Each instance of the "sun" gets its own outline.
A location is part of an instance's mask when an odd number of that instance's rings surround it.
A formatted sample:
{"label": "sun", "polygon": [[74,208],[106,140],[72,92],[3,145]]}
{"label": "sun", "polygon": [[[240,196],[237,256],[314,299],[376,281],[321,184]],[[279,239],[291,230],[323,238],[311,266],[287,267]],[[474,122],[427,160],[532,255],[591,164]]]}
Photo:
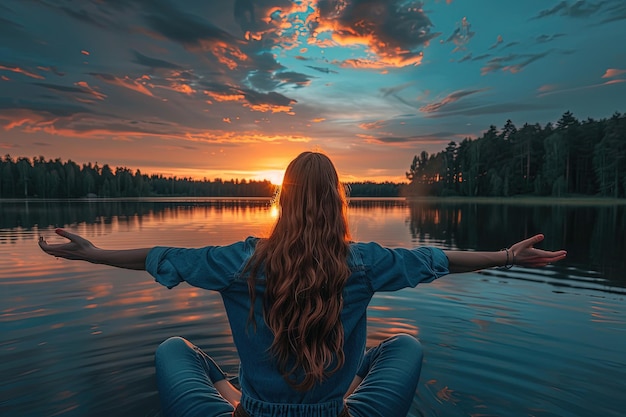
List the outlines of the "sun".
{"label": "sun", "polygon": [[283,180],[284,174],[284,170],[265,170],[261,171],[258,171],[254,177],[254,179],[258,181],[269,180],[273,184],[279,186],[281,185]]}

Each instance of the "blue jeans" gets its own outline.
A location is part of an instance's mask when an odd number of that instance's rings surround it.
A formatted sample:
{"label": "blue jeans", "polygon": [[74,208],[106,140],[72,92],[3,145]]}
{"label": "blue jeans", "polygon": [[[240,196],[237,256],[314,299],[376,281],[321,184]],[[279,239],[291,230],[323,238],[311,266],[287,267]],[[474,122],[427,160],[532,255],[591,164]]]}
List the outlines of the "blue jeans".
{"label": "blue jeans", "polygon": [[[401,417],[407,415],[415,394],[420,374],[423,354],[421,346],[414,337],[404,334],[399,334],[383,341],[377,346],[367,351],[357,375],[364,379],[351,395],[346,398],[345,403],[351,416],[356,417]],[[225,374],[207,354],[183,338],[173,336],[161,344],[156,353],[156,365],[157,381],[163,414],[168,417],[232,417],[234,407],[220,395],[213,384],[226,378]]]}

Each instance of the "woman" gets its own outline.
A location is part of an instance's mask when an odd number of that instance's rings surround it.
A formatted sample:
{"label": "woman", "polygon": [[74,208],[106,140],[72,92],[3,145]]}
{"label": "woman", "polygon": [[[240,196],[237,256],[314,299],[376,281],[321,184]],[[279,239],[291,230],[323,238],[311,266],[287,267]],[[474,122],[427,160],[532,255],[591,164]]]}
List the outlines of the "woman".
{"label": "woman", "polygon": [[433,280],[451,272],[462,272],[497,266],[541,266],[563,259],[566,251],[551,252],[533,248],[544,236],[538,235],[498,252],[477,252],[445,251],[432,247],[389,249],[374,243],[357,243],[350,240],[346,215],[347,205],[343,188],[331,160],[321,153],[303,152],[287,166],[278,201],[280,212],[272,233],[265,239],[251,237],[227,246],[212,246],[196,249],[160,247],[125,250],[102,250],[82,237],[59,229],[58,234],[69,239],[69,243],[51,245],[40,239],[40,247],[50,255],[132,269],[147,270],[160,283],[171,288],[183,281],[195,286],[221,293],[241,362],[239,376],[240,390],[231,385],[222,371],[206,354],[186,340],[178,337],[167,339],[156,351],[157,381],[164,414],[171,416],[212,416],[387,417],[406,416],[415,394],[422,362],[422,352],[419,342],[412,336],[401,334],[388,339],[365,353],[367,306],[375,292],[397,290]]}

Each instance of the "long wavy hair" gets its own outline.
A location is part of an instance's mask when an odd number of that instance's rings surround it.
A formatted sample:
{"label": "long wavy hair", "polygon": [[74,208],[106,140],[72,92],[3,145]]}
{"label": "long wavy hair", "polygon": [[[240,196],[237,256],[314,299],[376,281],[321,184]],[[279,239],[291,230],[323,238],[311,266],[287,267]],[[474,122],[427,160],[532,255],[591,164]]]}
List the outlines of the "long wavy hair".
{"label": "long wavy hair", "polygon": [[330,159],[323,154],[315,152],[304,152],[295,158],[287,167],[278,197],[279,213],[273,230],[268,238],[259,240],[250,264],[251,272],[248,283],[252,305],[249,318],[254,321],[257,277],[262,269],[266,277],[263,304],[265,321],[275,337],[270,349],[285,380],[295,389],[303,391],[308,390],[342,367],[345,360],[343,349],[344,331],[340,316],[343,306],[343,289],[350,273],[347,261],[350,237],[348,228],[346,195],[335,168]]}

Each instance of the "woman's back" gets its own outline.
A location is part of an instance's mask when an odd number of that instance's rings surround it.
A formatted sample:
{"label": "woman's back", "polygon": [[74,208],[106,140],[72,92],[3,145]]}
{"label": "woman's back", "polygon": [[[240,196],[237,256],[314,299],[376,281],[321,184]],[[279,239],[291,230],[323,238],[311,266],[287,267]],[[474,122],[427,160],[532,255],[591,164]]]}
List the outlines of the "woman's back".
{"label": "woman's back", "polygon": [[162,284],[173,287],[183,280],[196,287],[219,291],[222,295],[241,363],[239,377],[242,394],[241,401],[245,409],[257,416],[286,415],[281,413],[288,409],[298,413],[292,415],[308,416],[309,411],[315,415],[323,409],[326,416],[332,416],[343,407],[343,398],[362,363],[366,339],[366,308],[374,293],[380,291],[391,291],[429,281],[447,273],[447,260],[443,252],[435,248],[422,247],[410,250],[399,248],[393,249],[385,248],[375,243],[353,243],[349,245],[349,255],[346,260],[351,273],[342,292],[343,306],[340,317],[344,332],[343,348],[346,360],[341,368],[307,390],[298,390],[284,379],[269,348],[273,342],[273,333],[267,326],[263,318],[263,300],[266,278],[262,273],[256,280],[257,301],[254,310],[256,327],[249,321],[250,301],[246,266],[260,239],[250,237],[244,241],[227,246],[190,249],[156,248],[151,251],[147,264],[149,272]]}

